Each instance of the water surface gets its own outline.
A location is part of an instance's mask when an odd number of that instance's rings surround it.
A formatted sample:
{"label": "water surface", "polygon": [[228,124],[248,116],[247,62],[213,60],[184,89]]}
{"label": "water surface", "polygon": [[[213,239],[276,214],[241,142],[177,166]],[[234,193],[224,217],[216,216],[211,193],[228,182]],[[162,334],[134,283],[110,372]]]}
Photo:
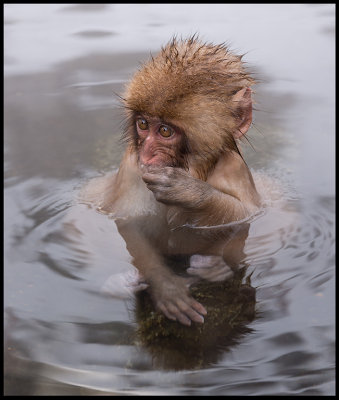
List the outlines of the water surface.
{"label": "water surface", "polygon": [[[186,5],[6,4],[5,9],[5,135],[4,139],[5,183],[4,287],[5,325],[5,395],[167,394],[187,395],[334,395],[334,328],[335,277],[334,182],[334,5]],[[137,338],[138,321],[134,301],[103,296],[100,289],[110,274],[131,270],[130,257],[113,221],[75,202],[77,192],[87,179],[117,168],[124,148],[119,140],[123,116],[116,93],[121,93],[124,83],[151,52],[155,53],[174,33],[185,36],[198,31],[205,41],[228,42],[235,51],[246,54],[245,59],[260,81],[255,90],[256,110],[254,124],[242,149],[260,187],[274,194],[263,215],[252,222],[245,247],[246,280],[249,276],[256,295],[255,317],[246,324],[248,331],[222,350],[212,361],[189,368],[166,369]],[[268,188],[265,180],[267,176],[274,181]]]}

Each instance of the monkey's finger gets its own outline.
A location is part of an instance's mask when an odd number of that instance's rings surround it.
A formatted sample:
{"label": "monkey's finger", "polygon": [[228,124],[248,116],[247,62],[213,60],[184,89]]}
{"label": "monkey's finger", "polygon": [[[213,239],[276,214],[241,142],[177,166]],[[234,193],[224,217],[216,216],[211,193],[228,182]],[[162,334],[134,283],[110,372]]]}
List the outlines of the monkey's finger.
{"label": "monkey's finger", "polygon": [[182,313],[178,313],[177,318],[178,321],[182,324],[187,326],[191,326],[191,319],[186,316],[186,315]]}
{"label": "monkey's finger", "polygon": [[140,164],[140,169],[142,173],[163,173],[164,169],[164,167],[154,165],[150,165]]}
{"label": "monkey's finger", "polygon": [[175,321],[176,320],[176,316],[168,310],[166,306],[165,305],[161,303],[162,304],[157,304],[157,306],[158,310],[159,310],[168,318]]}
{"label": "monkey's finger", "polygon": [[[173,304],[169,304],[168,306],[168,310],[169,308],[171,314],[174,315],[176,320],[182,324],[187,326],[191,326],[191,321],[195,319],[191,318],[190,317],[187,312],[186,312],[185,312],[175,305]],[[186,311],[186,307],[185,310]]]}
{"label": "monkey's finger", "polygon": [[161,180],[160,176],[154,174],[146,173],[142,175],[142,177],[143,181],[147,184],[158,184],[162,181]]}
{"label": "monkey's finger", "polygon": [[160,304],[158,307],[165,315],[168,318],[172,320],[176,320],[182,324],[188,326],[192,325],[191,324],[191,319],[187,317],[184,313],[182,313],[178,307],[173,304],[168,304],[166,307],[164,304]]}
{"label": "monkey's finger", "polygon": [[154,165],[148,165],[150,166],[145,166],[144,165],[143,172],[156,173],[163,174],[166,169],[166,167],[163,167]]}
{"label": "monkey's finger", "polygon": [[192,308],[200,314],[203,315],[207,315],[207,311],[203,305],[192,298],[190,300],[190,304]]}
{"label": "monkey's finger", "polygon": [[[194,300],[190,299],[189,303],[180,299],[178,300],[177,301],[177,305],[181,312],[183,313],[191,320],[198,323],[204,323],[204,317],[198,311],[193,308],[193,306],[206,313],[206,311],[200,304]],[[199,309],[198,305],[200,305],[201,306]]]}
{"label": "monkey's finger", "polygon": [[156,184],[164,186],[171,186],[171,183],[170,178],[169,180],[167,176],[160,174],[156,174],[146,173],[142,175],[142,178],[145,183]]}
{"label": "monkey's finger", "polygon": [[153,192],[156,197],[157,200],[160,201],[161,201],[162,197],[166,198],[166,190],[164,190],[164,188],[160,186],[155,184],[146,184],[146,186],[149,190]]}
{"label": "monkey's finger", "polygon": [[157,176],[153,174],[147,172],[142,174],[142,178],[144,181],[144,182],[148,183],[155,182],[157,180]]}

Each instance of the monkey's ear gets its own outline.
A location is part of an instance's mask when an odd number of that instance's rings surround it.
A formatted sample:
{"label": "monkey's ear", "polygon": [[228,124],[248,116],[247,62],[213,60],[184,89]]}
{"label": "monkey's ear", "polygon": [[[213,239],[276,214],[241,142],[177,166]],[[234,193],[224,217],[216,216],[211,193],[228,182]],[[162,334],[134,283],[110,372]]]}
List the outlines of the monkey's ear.
{"label": "monkey's ear", "polygon": [[252,122],[252,100],[251,95],[252,91],[249,87],[245,87],[237,92],[233,97],[232,101],[236,103],[237,114],[240,116],[236,119],[237,125],[235,130],[232,135],[237,139],[246,134],[249,129]]}

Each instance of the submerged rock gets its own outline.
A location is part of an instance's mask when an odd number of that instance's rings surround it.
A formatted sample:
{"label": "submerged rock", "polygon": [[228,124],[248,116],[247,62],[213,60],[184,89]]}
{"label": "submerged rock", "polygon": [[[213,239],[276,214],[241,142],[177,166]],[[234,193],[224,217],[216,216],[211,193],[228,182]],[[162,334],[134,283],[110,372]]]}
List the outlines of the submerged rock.
{"label": "submerged rock", "polygon": [[137,293],[135,314],[138,325],[137,332],[138,342],[150,352],[155,366],[160,368],[177,370],[201,368],[217,361],[220,355],[236,344],[243,335],[253,331],[247,326],[255,317],[255,290],[250,283],[250,277],[243,283],[245,267],[234,273],[233,278],[220,282],[209,282],[203,281],[191,287],[191,295],[206,308],[207,312],[204,323],[200,324],[192,322],[192,326],[184,326],[178,322],[169,320],[161,313],[155,310],[153,303],[147,291]]}

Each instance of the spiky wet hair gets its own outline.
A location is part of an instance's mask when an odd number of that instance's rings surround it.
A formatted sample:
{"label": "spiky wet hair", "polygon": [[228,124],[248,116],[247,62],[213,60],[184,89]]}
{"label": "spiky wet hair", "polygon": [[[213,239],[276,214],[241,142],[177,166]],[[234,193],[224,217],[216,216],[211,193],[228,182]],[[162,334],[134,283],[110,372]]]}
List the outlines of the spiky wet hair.
{"label": "spiky wet hair", "polygon": [[241,57],[232,53],[225,44],[215,45],[208,43],[204,43],[194,35],[188,39],[179,39],[175,37],[161,50],[157,56],[152,58],[139,69],[127,86],[124,97],[124,105],[131,120],[137,113],[157,117],[180,128],[186,135],[191,158],[196,166],[202,165],[213,166],[220,154],[228,149],[238,151],[232,132],[236,129],[236,120],[240,112],[238,103],[231,101],[233,95],[241,89],[252,85],[256,82],[245,69]]}

